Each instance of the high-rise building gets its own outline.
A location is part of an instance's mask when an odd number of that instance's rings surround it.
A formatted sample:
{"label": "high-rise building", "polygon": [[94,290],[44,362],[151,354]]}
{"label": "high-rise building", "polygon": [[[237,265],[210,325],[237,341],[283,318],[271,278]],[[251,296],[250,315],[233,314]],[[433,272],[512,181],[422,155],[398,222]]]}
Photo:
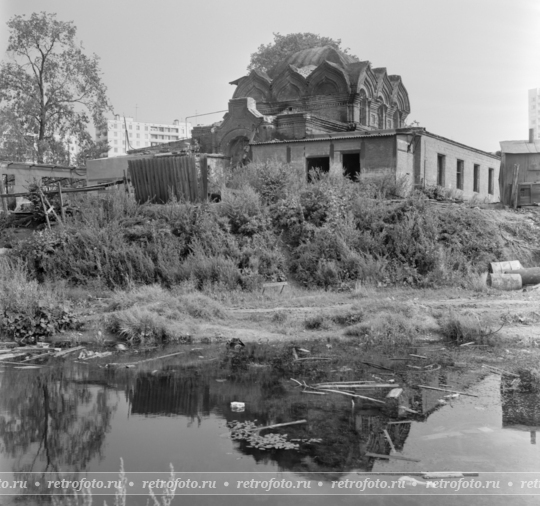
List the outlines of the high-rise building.
{"label": "high-rise building", "polygon": [[136,121],[131,117],[123,117],[116,115],[114,119],[107,120],[107,132],[101,132],[100,138],[107,141],[110,148],[108,152],[108,157],[126,155],[129,150],[158,145],[191,137],[192,124],[188,123],[182,123],[178,120],[174,120],[172,124],[164,124],[141,122]]}
{"label": "high-rise building", "polygon": [[540,88],[536,88],[528,90],[528,107],[529,125],[529,129],[532,129],[534,132],[534,139],[540,139]]}

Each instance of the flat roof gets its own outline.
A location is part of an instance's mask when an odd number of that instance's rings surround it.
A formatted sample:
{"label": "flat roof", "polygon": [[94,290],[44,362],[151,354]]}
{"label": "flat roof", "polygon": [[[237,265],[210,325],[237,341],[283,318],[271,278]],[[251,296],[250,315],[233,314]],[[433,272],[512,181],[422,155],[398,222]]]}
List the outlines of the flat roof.
{"label": "flat roof", "polygon": [[535,141],[531,143],[526,140],[518,140],[516,141],[500,141],[501,148],[502,152],[510,154],[519,154],[540,153],[540,141]]}
{"label": "flat roof", "polygon": [[253,142],[249,144],[255,146],[262,145],[285,144],[291,143],[312,142],[317,142],[333,140],[362,139],[376,137],[389,137],[397,135],[425,135],[481,154],[500,160],[499,156],[455,141],[429,132],[424,127],[413,127],[409,128],[386,130],[380,130],[369,132],[361,132],[339,133],[325,134],[303,139],[281,140],[277,140],[261,142]]}

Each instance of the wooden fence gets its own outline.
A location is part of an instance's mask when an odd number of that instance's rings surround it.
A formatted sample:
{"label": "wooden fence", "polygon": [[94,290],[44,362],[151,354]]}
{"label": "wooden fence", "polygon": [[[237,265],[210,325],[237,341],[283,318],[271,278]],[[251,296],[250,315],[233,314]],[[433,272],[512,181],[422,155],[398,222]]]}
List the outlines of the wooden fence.
{"label": "wooden fence", "polygon": [[172,196],[180,200],[195,202],[206,201],[208,191],[208,168],[206,156],[201,154],[198,158],[190,155],[182,156],[165,156],[128,161],[128,174],[135,191],[135,198],[140,204],[149,201],[163,204],[169,201]]}

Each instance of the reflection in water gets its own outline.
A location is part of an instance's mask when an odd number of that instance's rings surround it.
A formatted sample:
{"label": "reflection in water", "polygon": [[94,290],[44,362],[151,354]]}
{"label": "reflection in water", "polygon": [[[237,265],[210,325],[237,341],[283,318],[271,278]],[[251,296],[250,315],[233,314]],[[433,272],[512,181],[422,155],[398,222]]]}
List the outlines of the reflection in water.
{"label": "reflection in water", "polygon": [[[196,367],[170,366],[154,372],[146,371],[103,369],[87,365],[67,364],[63,367],[28,371],[7,368],[0,376],[0,427],[1,455],[12,460],[14,479],[27,479],[31,472],[53,472],[67,479],[77,479],[77,475],[91,469],[102,456],[114,413],[120,402],[120,391],[128,404],[129,415],[136,418],[152,417],[153,439],[159,439],[160,428],[173,417],[184,417],[200,426],[204,418],[211,416],[227,421],[255,421],[259,426],[306,419],[309,423],[271,430],[286,435],[291,439],[321,439],[320,443],[302,444],[298,451],[273,449],[263,450],[249,447],[247,441],[234,441],[236,451],[258,463],[268,464],[281,471],[287,471],[313,479],[308,473],[317,472],[319,480],[334,480],[351,471],[372,471],[375,461],[365,453],[389,455],[392,451],[388,436],[396,450],[402,450],[411,430],[411,423],[388,423],[406,418],[421,422],[441,408],[438,394],[405,386],[399,404],[419,414],[405,412],[396,405],[381,408],[372,404],[336,395],[307,395],[270,367],[250,367],[240,370],[232,370],[227,363],[214,362]],[[442,370],[419,379],[411,372],[402,374],[409,384],[459,384],[455,374]],[[199,450],[198,458],[213,461],[216,447],[210,445]],[[143,425],[131,433],[143,443],[149,426]],[[231,412],[230,402],[243,401],[247,409],[240,413]],[[138,441],[132,439],[121,444],[138,447]],[[189,438],[190,425],[179,435]],[[34,490],[29,493],[51,493],[44,489]],[[182,466],[182,458],[189,459],[189,454],[178,456]],[[215,440],[219,440],[219,433],[214,433]]]}
{"label": "reflection in water", "polygon": [[[79,472],[84,471],[91,459],[100,455],[110,423],[114,405],[105,386],[93,386],[88,380],[88,374],[67,368],[49,368],[42,371],[6,370],[2,375],[0,387],[0,439],[4,456],[14,460],[13,471],[15,480],[28,480],[30,493],[46,492],[44,473],[61,473],[65,477],[70,474],[75,479]],[[42,482],[40,487],[35,486],[36,481]],[[47,474],[48,479],[54,479],[51,474]]]}
{"label": "reflection in water", "polygon": [[531,444],[536,444],[536,433],[540,428],[540,393],[527,392],[523,392],[513,386],[515,385],[513,378],[504,377],[501,382],[502,419],[503,427],[505,428],[530,432],[530,440]]}

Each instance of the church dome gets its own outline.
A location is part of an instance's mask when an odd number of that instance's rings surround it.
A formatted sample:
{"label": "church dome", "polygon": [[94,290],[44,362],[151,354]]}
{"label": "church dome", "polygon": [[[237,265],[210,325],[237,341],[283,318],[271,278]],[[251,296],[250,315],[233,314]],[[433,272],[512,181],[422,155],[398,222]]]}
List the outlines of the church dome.
{"label": "church dome", "polygon": [[292,54],[284,60],[273,67],[268,74],[272,79],[276,77],[290,65],[300,69],[307,66],[316,67],[325,61],[328,61],[344,68],[348,65],[357,61],[355,58],[331,46],[321,46],[302,50]]}

